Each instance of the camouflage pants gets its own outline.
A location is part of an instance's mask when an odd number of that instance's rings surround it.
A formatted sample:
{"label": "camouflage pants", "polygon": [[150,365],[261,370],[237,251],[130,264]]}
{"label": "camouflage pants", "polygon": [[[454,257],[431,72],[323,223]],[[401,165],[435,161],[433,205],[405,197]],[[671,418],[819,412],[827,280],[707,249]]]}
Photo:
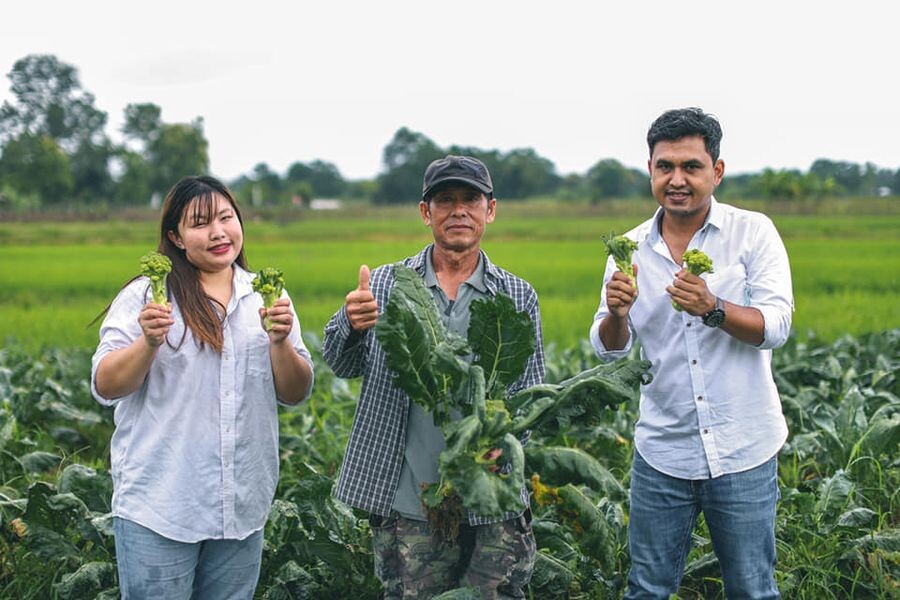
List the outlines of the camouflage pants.
{"label": "camouflage pants", "polygon": [[467,586],[478,588],[485,600],[527,597],[524,589],[530,580],[535,560],[536,545],[531,526],[530,510],[524,515],[504,522],[477,526],[461,525],[458,543],[446,544],[431,530],[426,522],[407,519],[395,514],[385,518],[374,516],[369,519],[372,525],[376,575],[385,587],[384,599],[427,599],[454,588]]}

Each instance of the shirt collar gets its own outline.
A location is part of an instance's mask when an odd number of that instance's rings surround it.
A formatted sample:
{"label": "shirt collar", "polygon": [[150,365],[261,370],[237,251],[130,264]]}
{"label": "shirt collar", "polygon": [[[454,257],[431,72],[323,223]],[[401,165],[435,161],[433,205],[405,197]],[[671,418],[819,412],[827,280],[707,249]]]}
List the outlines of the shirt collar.
{"label": "shirt collar", "polygon": [[[482,251],[474,271],[464,283],[473,287],[482,293],[487,293],[487,287],[485,281],[485,256]],[[432,260],[433,244],[426,250],[425,261],[425,268],[423,277],[426,287],[434,287],[439,286],[439,282],[435,273]]]}
{"label": "shirt collar", "polygon": [[[503,278],[500,269],[493,264],[485,252],[481,249],[479,264],[475,271],[466,282],[470,284],[483,293],[497,294],[499,283]],[[430,263],[433,244],[429,244],[419,253],[408,260],[407,265],[425,279],[426,287],[434,284],[427,279],[427,269]],[[477,281],[472,279],[477,275]]]}
{"label": "shirt collar", "polygon": [[253,293],[252,281],[255,275],[247,271],[235,263],[233,266],[233,283],[234,295],[239,299]]}
{"label": "shirt collar", "polygon": [[717,229],[722,230],[724,215],[724,210],[713,195],[711,198],[710,208],[704,227],[708,224],[713,226]]}
{"label": "shirt collar", "polygon": [[[708,224],[721,231],[724,215],[724,210],[713,195],[710,199],[710,207],[704,223],[699,230],[703,230]],[[653,225],[651,233],[652,240],[655,242],[661,238],[661,220],[664,212],[662,207],[658,207],[653,218]]]}

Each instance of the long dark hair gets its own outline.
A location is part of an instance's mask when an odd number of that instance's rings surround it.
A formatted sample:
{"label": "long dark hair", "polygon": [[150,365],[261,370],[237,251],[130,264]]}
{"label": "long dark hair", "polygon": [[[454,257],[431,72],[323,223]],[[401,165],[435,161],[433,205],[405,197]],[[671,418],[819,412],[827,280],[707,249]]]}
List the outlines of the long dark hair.
{"label": "long dark hair", "polygon": [[[184,177],[170,189],[163,204],[160,225],[160,236],[157,251],[167,256],[172,261],[172,270],[167,279],[167,291],[175,300],[182,314],[186,328],[191,330],[201,347],[207,344],[220,353],[223,347],[223,323],[226,307],[206,293],[201,284],[197,268],[187,260],[185,250],[176,246],[169,236],[169,232],[176,234],[189,206],[193,212],[188,221],[204,220],[208,222],[213,220],[217,195],[229,201],[243,230],[243,221],[239,207],[231,191],[221,181],[207,175]],[[248,269],[243,246],[234,262],[243,268]],[[89,324],[93,324],[109,311],[111,303]],[[127,281],[124,288],[140,276]],[[183,335],[177,347],[181,346],[184,339]]]}
{"label": "long dark hair", "polygon": [[[163,204],[158,251],[172,260],[172,272],[168,275],[167,286],[181,311],[186,327],[190,329],[201,346],[208,344],[218,352],[223,350],[223,323],[226,307],[205,293],[201,284],[197,268],[187,260],[185,250],[176,246],[170,238],[169,231],[178,234],[178,227],[184,219],[185,210],[190,206],[193,214],[189,216],[188,223],[200,220],[211,222],[214,217],[217,195],[229,201],[242,227],[243,221],[238,205],[231,191],[221,181],[209,176],[187,176],[176,183],[168,193]],[[234,262],[247,270],[247,261],[242,247]]]}

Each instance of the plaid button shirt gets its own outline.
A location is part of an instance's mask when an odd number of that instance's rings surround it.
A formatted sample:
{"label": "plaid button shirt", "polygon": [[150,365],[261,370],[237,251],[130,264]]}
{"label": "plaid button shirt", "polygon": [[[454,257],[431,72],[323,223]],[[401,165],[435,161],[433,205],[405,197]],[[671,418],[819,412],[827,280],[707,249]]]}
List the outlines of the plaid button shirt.
{"label": "plaid button shirt", "polygon": [[[352,330],[344,306],[330,320],[324,331],[323,357],[337,376],[347,378],[363,376],[361,392],[335,492],[338,499],[354,507],[383,516],[390,515],[404,458],[407,421],[410,401],[406,394],[393,384],[393,372],[385,365],[385,354],[372,329],[360,333]],[[536,336],[536,349],[528,361],[523,375],[507,389],[511,393],[542,382],[544,375],[544,361],[538,296],[530,284],[491,263],[486,254],[482,252],[485,269],[485,282],[489,295],[506,294],[513,300],[517,310],[527,312],[534,325]],[[379,314],[384,313],[394,281],[393,264],[374,269],[371,275],[370,286],[378,304]],[[424,277],[426,256],[430,245],[415,256],[406,259],[402,262]],[[497,517],[482,517],[469,512],[468,519],[470,526],[504,521],[517,515],[513,513]],[[523,511],[528,501],[527,491],[523,490]]]}

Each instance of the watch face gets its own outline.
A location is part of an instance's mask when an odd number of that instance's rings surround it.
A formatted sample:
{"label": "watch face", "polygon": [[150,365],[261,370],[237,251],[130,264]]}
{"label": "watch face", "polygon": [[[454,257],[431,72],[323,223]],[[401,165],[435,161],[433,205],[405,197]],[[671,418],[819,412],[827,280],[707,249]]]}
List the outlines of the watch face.
{"label": "watch face", "polygon": [[707,326],[717,328],[724,322],[725,318],[725,314],[723,310],[716,308],[709,312],[702,318],[702,322]]}

